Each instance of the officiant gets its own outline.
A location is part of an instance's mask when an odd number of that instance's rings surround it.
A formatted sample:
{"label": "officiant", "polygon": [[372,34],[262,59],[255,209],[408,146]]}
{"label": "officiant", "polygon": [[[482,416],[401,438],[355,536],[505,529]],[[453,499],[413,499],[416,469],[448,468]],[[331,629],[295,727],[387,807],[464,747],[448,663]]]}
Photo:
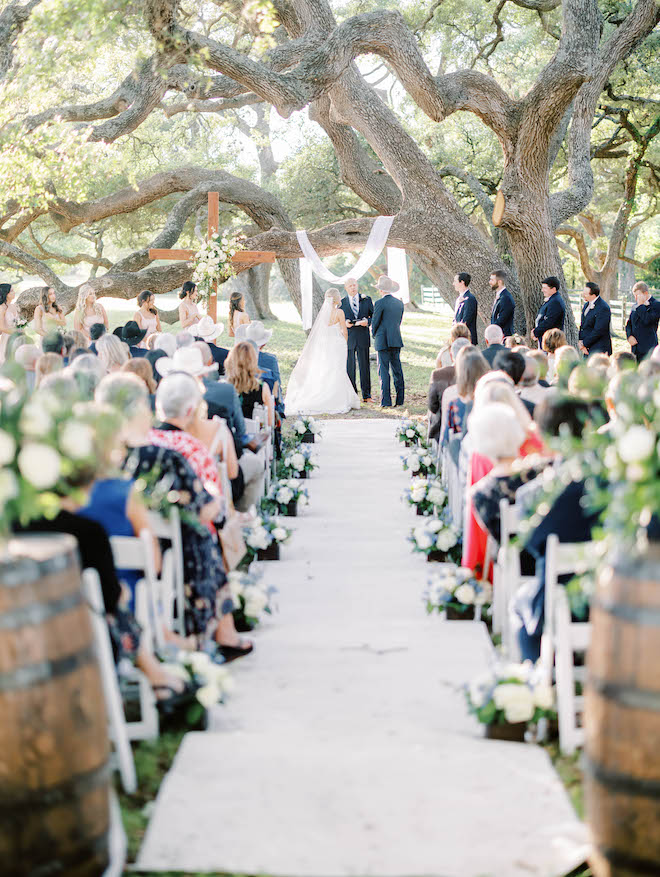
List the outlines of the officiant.
{"label": "officiant", "polygon": [[371,402],[370,346],[371,342],[370,328],[372,320],[374,307],[372,298],[358,293],[358,282],[353,278],[348,278],[344,285],[347,294],[342,298],[340,306],[346,318],[346,324],[348,331],[348,342],[347,373],[355,391],[357,392],[356,377],[356,357],[359,366],[361,390],[365,402]]}

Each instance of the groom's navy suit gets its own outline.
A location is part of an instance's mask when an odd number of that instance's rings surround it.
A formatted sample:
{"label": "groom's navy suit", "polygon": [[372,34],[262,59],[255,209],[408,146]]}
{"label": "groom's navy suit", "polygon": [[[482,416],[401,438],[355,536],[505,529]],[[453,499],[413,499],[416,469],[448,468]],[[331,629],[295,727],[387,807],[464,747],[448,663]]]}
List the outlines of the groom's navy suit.
{"label": "groom's navy suit", "polygon": [[404,312],[403,302],[390,294],[386,294],[375,303],[372,322],[372,331],[374,339],[374,345],[378,355],[378,366],[381,389],[381,406],[391,407],[390,374],[391,369],[396,392],[396,405],[404,405],[404,378],[400,360],[400,350],[404,346],[401,334],[400,327]]}
{"label": "groom's navy suit", "polygon": [[367,319],[368,326],[353,326],[348,328],[348,340],[347,373],[356,392],[357,392],[356,377],[356,357],[359,367],[361,388],[364,400],[371,398],[371,380],[369,356],[370,342],[370,328],[374,311],[374,306],[371,298],[360,294],[358,301],[358,312],[356,316],[348,296],[342,297],[341,308],[347,320],[352,322]]}

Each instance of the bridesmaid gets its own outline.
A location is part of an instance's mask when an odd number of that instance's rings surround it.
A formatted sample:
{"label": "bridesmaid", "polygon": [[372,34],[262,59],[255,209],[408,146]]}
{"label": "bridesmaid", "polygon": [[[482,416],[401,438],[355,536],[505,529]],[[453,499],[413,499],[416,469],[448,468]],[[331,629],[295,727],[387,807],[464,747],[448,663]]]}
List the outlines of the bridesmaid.
{"label": "bridesmaid", "polygon": [[141,330],[146,330],[146,335],[142,342],[138,346],[147,350],[147,340],[152,334],[162,332],[161,328],[160,319],[155,304],[155,296],[152,292],[145,290],[138,295],[137,300],[139,308],[133,316],[133,320],[139,324]]}
{"label": "bridesmaid", "polygon": [[41,300],[35,309],[34,314],[34,327],[36,332],[39,336],[43,336],[54,330],[66,328],[66,319],[63,311],[57,302],[55,290],[49,287],[43,287],[41,294]]}
{"label": "bridesmaid", "polygon": [[96,323],[101,323],[105,325],[107,331],[109,327],[109,323],[106,311],[102,305],[96,299],[96,294],[92,287],[87,284],[83,284],[79,290],[77,302],[74,314],[74,328],[84,333],[89,343],[91,343],[90,334],[90,327]]}
{"label": "bridesmaid", "polygon": [[238,292],[233,292],[230,297],[229,308],[229,337],[235,337],[236,330],[239,326],[250,323],[250,318],[245,311],[245,302],[242,293]]}
{"label": "bridesmaid", "polygon": [[183,330],[188,329],[198,323],[201,317],[197,304],[198,296],[197,285],[191,281],[186,281],[183,285],[181,292],[178,294],[181,301],[178,308],[181,325]]}
{"label": "bridesmaid", "polygon": [[2,283],[0,286],[0,364],[4,362],[6,357],[6,350],[10,336],[14,333],[18,314],[17,307],[13,304],[14,294],[10,283]]}

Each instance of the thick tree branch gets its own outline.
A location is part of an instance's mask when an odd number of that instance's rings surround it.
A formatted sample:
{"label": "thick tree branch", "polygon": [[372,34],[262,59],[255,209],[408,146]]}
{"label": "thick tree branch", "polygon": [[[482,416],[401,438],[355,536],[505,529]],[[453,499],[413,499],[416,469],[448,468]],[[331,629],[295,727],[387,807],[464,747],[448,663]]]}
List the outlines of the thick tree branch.
{"label": "thick tree branch", "polygon": [[4,78],[12,65],[14,48],[19,35],[33,10],[42,0],[30,0],[22,5],[16,0],[12,1],[0,13],[0,81]]}

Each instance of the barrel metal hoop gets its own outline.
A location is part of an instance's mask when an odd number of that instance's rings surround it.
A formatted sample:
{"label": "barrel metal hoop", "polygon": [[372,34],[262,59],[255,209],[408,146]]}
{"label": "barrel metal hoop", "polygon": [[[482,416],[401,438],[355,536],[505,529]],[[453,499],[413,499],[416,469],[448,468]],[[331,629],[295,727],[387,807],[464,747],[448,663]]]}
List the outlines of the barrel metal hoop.
{"label": "barrel metal hoop", "polygon": [[11,557],[11,562],[0,563],[0,581],[3,587],[20,587],[31,581],[36,581],[47,576],[59,574],[68,570],[72,572],[80,568],[79,554],[77,548],[52,555],[46,559],[38,561],[30,557],[18,555]]}
{"label": "barrel metal hoop", "polygon": [[26,689],[54,678],[70,673],[74,670],[95,661],[95,646],[91,645],[75,653],[53,661],[47,660],[21,667],[8,672],[0,673],[0,692],[12,691]]}
{"label": "barrel metal hoop", "polygon": [[652,607],[640,607],[627,605],[601,598],[595,598],[593,602],[593,607],[601,610],[619,619],[636,625],[653,626],[660,626],[660,608]]}
{"label": "barrel metal hoop", "polygon": [[624,707],[649,711],[660,712],[660,691],[637,688],[611,681],[605,680],[589,675],[589,684],[597,693],[606,699],[617,703]]}
{"label": "barrel metal hoop", "polygon": [[596,845],[599,852],[616,870],[621,870],[638,874],[642,877],[657,877],[659,865],[657,859],[655,862],[630,855],[620,850],[610,848]]}
{"label": "barrel metal hoop", "polygon": [[3,819],[13,812],[15,817],[18,808],[42,809],[51,808],[68,803],[104,785],[108,780],[111,774],[111,762],[106,758],[102,764],[88,771],[80,773],[50,787],[34,789],[0,789],[0,813]]}
{"label": "barrel metal hoop", "polygon": [[595,762],[585,753],[584,762],[585,773],[592,777],[601,784],[606,786],[614,791],[635,796],[660,799],[660,781],[634,777],[611,770]]}
{"label": "barrel metal hoop", "polygon": [[53,601],[42,603],[34,603],[5,612],[0,615],[0,630],[15,630],[28,626],[41,624],[55,616],[70,610],[82,604],[82,595],[80,591],[75,591]]}
{"label": "barrel metal hoop", "polygon": [[109,860],[109,838],[107,828],[102,834],[96,837],[86,839],[82,847],[66,856],[59,854],[56,861],[51,861],[43,865],[36,865],[25,877],[63,877],[82,865],[89,865],[90,856],[105,864],[98,873],[107,873],[104,869]]}

